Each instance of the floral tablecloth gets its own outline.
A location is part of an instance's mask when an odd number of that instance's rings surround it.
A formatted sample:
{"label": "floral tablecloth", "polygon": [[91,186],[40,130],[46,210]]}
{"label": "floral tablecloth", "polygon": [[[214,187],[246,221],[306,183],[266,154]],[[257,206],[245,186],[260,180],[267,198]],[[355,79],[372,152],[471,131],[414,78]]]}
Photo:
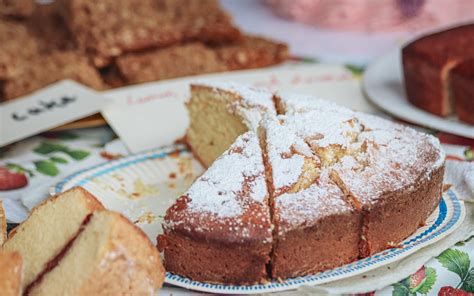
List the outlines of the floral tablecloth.
{"label": "floral tablecloth", "polygon": [[[68,175],[79,170],[129,154],[123,144],[108,127],[94,128],[45,133],[0,149],[0,197],[3,201],[10,227],[26,218],[29,211],[49,194],[49,188]],[[471,237],[456,244],[428,262],[414,274],[403,280],[381,290],[372,293],[379,295],[420,295],[425,294],[436,295],[472,295],[474,291],[474,239]],[[449,158],[469,162],[474,162],[474,140],[428,130],[439,138]],[[185,290],[166,287],[163,292],[176,295],[186,295]],[[360,69],[349,66],[356,80],[360,75]]]}
{"label": "floral tablecloth", "polygon": [[[33,207],[38,201],[47,196],[49,187],[61,179],[75,171],[128,154],[126,149],[108,127],[97,128],[44,134],[21,142],[2,150],[0,157],[0,165],[12,171],[26,175],[28,183],[22,188],[10,191],[3,191],[0,196],[4,201],[8,217],[18,222],[27,215],[27,209]],[[378,295],[408,295],[425,294],[456,295],[469,295],[464,293],[474,293],[474,239],[471,237],[458,243],[427,263],[417,272],[404,280],[376,293]],[[443,134],[438,134],[442,141],[449,144],[443,146],[448,150],[449,158],[473,160],[474,144],[473,140],[463,139]],[[19,200],[23,200],[23,207],[20,204]]]}

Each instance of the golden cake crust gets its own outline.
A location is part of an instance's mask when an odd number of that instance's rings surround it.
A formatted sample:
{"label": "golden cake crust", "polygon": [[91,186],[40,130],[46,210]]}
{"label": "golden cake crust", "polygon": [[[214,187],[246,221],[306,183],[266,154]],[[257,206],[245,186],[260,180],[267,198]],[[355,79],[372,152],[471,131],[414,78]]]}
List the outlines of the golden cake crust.
{"label": "golden cake crust", "polygon": [[[249,131],[237,139],[227,152],[217,159],[211,168],[196,181],[182,197],[167,211],[163,225],[164,233],[158,240],[160,249],[165,249],[165,265],[168,271],[189,275],[192,279],[219,282],[223,280],[234,283],[259,283],[267,280],[266,265],[269,259],[272,244],[271,221],[263,160],[256,134]],[[234,171],[227,171],[228,166],[233,163],[240,164]],[[199,249],[200,262],[195,262],[192,256]]]}
{"label": "golden cake crust", "polygon": [[[224,199],[248,161],[242,160],[222,161],[230,154],[247,150],[249,144],[238,140],[214,163],[168,211],[163,224],[165,235],[159,238],[159,247],[164,250],[166,266],[170,267],[169,271],[201,281],[240,284],[253,284],[268,278],[277,279],[308,275],[346,264],[395,246],[418,229],[436,207],[441,199],[445,156],[437,139],[409,128],[372,115],[356,112],[332,103],[285,93],[279,93],[274,96],[274,108],[263,108],[258,123],[246,127],[258,131],[244,134],[257,136],[264,168],[264,176],[269,198],[265,198],[271,220],[265,223],[251,220],[258,216],[258,212],[247,212],[243,215],[221,215],[237,208],[231,204],[239,198],[228,200]],[[234,270],[223,276],[213,275],[212,270],[225,270],[224,266],[234,266],[239,259],[250,270],[262,270],[253,264],[251,269],[238,247],[242,241],[245,246],[264,252],[269,244],[272,252],[260,253],[259,265],[267,260],[269,274],[264,278],[260,272],[244,275]],[[238,107],[245,108],[241,101],[245,89],[218,83],[191,86],[193,96],[202,91],[203,98],[209,98],[209,86],[215,95],[222,100],[233,94]],[[259,235],[248,230],[252,223],[262,229],[260,233],[271,232],[269,240],[258,243]],[[190,204],[201,199],[212,205],[213,215],[209,215],[209,208],[203,207],[190,211]],[[208,259],[205,263],[192,258],[199,253]],[[253,98],[253,102],[262,102],[262,94],[253,93],[261,98]],[[230,115],[236,110],[229,108],[222,111]],[[224,259],[219,246],[223,247],[228,256]],[[250,184],[247,190],[256,191],[257,186]],[[229,225],[243,226],[236,232]],[[243,232],[250,238],[244,240]],[[187,254],[182,259],[178,254]],[[245,252],[252,253],[249,248]]]}
{"label": "golden cake crust", "polygon": [[6,251],[0,249],[0,290],[2,295],[9,296],[20,296],[22,292],[22,286],[21,284],[23,276],[23,261],[21,256],[18,252],[14,252]]}
{"label": "golden cake crust", "polygon": [[72,266],[67,268],[66,263],[76,262],[70,258],[80,255],[77,245],[91,243],[85,239],[85,235],[95,235],[88,231],[87,227],[97,227],[94,223],[105,229],[104,231],[105,239],[101,244],[96,252],[88,255],[94,257],[94,265],[88,274],[81,278],[80,287],[75,286],[75,295],[121,295],[125,294],[142,295],[154,295],[163,283],[165,271],[161,263],[159,254],[146,235],[141,230],[122,215],[118,213],[106,211],[93,213],[84,229],[67,249],[64,257],[49,271],[44,275],[43,279],[30,288],[29,295],[48,295],[52,289],[58,291],[67,291],[68,287],[57,287],[57,279],[63,275],[67,277],[74,276]]}

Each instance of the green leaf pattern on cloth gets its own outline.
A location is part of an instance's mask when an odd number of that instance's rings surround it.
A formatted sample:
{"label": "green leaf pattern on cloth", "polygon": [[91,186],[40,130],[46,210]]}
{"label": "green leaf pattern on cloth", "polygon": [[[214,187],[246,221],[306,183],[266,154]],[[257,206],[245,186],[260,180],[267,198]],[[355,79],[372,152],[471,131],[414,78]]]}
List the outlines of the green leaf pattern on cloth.
{"label": "green leaf pattern on cloth", "polygon": [[50,157],[50,160],[56,163],[58,163],[65,164],[69,162],[64,158],[56,156],[52,156],[54,157]]}
{"label": "green leaf pattern on cloth", "polygon": [[441,293],[441,295],[469,295],[469,293],[474,293],[474,252],[474,235],[468,238],[459,242],[453,247],[446,250],[429,262],[415,273],[401,281],[392,285],[392,295],[397,296],[434,295]]}
{"label": "green leaf pattern on cloth", "polygon": [[68,150],[66,153],[72,158],[75,160],[82,160],[87,157],[88,157],[90,153],[86,151],[82,150]]}
{"label": "green leaf pattern on cloth", "polygon": [[437,257],[436,257],[443,267],[447,268],[450,271],[455,273],[459,276],[461,280],[464,280],[469,274],[470,260],[468,254],[462,251],[455,249],[448,249],[443,252]]}
{"label": "green leaf pattern on cloth", "polygon": [[[38,154],[42,155],[47,156],[51,155],[48,160],[39,160],[34,162],[36,170],[44,175],[51,176],[57,176],[60,171],[56,164],[67,164],[68,160],[66,158],[56,155],[59,153],[65,154],[72,158],[72,159],[76,161],[80,161],[86,158],[90,155],[90,152],[83,150],[73,149],[63,144],[52,141],[42,141],[33,151]],[[66,139],[75,139],[77,136],[71,134],[66,137]]]}
{"label": "green leaf pattern on cloth", "polygon": [[50,142],[41,142],[39,146],[33,150],[35,152],[39,154],[46,155],[55,152],[63,152],[67,151],[68,148],[64,145],[58,143]]}
{"label": "green leaf pattern on cloth", "polygon": [[59,174],[59,170],[55,164],[54,162],[47,160],[42,160],[38,161],[35,161],[34,164],[37,171],[45,175],[52,176],[56,176]]}
{"label": "green leaf pattern on cloth", "polygon": [[462,284],[460,288],[468,292],[474,293],[474,268],[471,268],[467,276]]}

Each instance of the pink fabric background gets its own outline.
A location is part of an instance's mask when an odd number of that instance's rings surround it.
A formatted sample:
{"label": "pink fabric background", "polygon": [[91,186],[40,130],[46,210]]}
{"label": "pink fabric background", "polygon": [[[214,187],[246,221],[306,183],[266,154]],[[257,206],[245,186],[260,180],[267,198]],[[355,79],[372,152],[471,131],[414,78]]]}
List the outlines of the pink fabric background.
{"label": "pink fabric background", "polygon": [[423,29],[446,25],[456,21],[468,20],[474,17],[474,1],[468,0],[292,0],[264,0],[278,15],[301,22],[328,29],[364,31],[368,32],[383,31],[418,31]]}

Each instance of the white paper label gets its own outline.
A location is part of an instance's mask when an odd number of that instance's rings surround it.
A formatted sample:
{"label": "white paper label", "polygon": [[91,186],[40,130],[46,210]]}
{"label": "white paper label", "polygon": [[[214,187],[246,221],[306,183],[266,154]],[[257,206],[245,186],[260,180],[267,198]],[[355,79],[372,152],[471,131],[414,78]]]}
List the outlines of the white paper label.
{"label": "white paper label", "polygon": [[0,147],[61,125],[91,115],[100,111],[110,100],[97,92],[76,82],[69,80],[63,80],[31,94],[27,96],[3,103],[0,107]]}
{"label": "white paper label", "polygon": [[366,101],[362,94],[359,81],[355,80],[350,72],[341,66],[323,65],[305,65],[301,66],[288,65],[260,70],[237,71],[229,73],[204,75],[144,84],[104,92],[105,95],[114,99],[114,104],[105,108],[102,114],[127,147],[134,153],[170,144],[177,139],[184,136],[189,121],[184,102],[189,98],[189,85],[191,81],[202,80],[230,81],[277,90],[284,90],[313,95],[324,99],[331,100],[345,106],[362,111],[374,111],[373,107]]}

